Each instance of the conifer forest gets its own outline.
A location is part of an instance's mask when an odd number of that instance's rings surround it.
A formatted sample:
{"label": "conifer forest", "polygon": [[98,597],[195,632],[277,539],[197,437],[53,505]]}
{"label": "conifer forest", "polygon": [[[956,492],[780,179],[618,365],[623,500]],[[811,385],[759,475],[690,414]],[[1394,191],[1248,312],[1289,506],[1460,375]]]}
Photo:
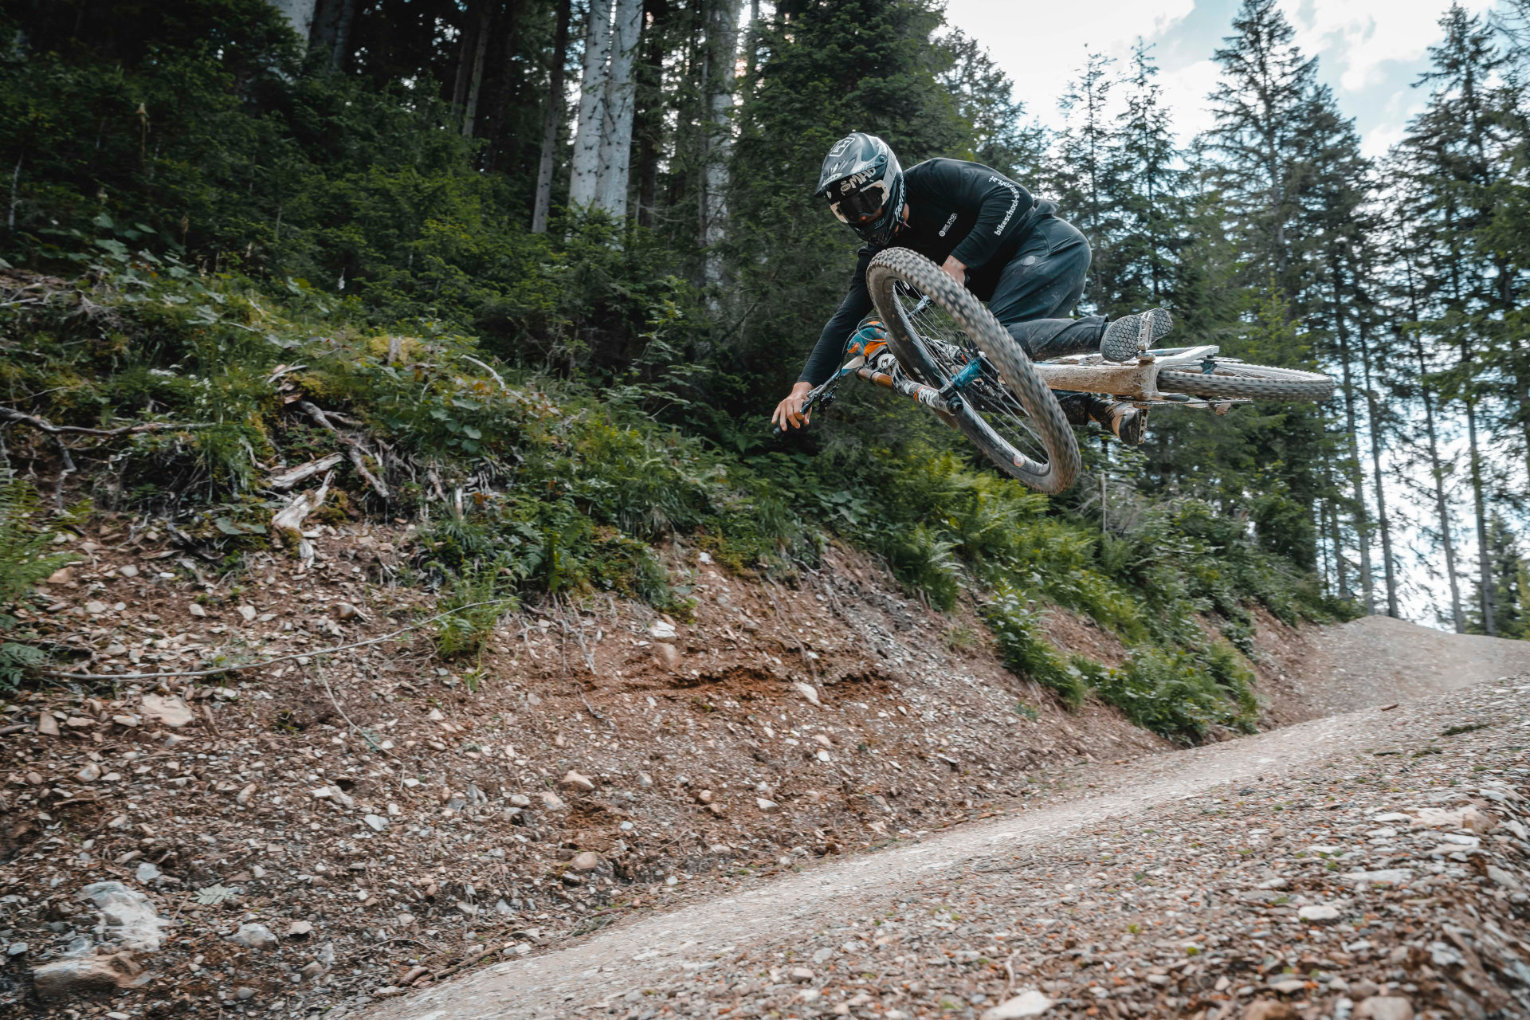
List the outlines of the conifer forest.
{"label": "conifer forest", "polygon": [[[312,435],[350,429],[335,475],[348,511],[424,521],[411,576],[464,606],[490,598],[611,590],[663,606],[687,597],[650,550],[683,535],[737,570],[781,571],[815,563],[829,534],[869,549],[935,607],[972,585],[1014,663],[1066,691],[1109,683],[1032,646],[1028,615],[1038,600],[1079,607],[1144,650],[1176,644],[1160,606],[1181,603],[1218,613],[1227,642],[1241,648],[1250,598],[1290,616],[1405,615],[1459,632],[1530,637],[1530,311],[1530,2],[1507,0],[1485,15],[1443,4],[1419,93],[1428,102],[1390,151],[1373,159],[1275,0],[1243,0],[1217,48],[1212,127],[1184,142],[1147,43],[1122,62],[1082,52],[1054,131],[1014,88],[990,53],[1008,39],[972,37],[946,24],[940,0],[13,0],[0,9],[0,274],[14,283],[0,309],[0,401],[7,561],[40,570],[33,520],[104,508],[166,520],[232,569],[242,551],[275,542],[262,468],[316,456]],[[1266,364],[1325,371],[1340,383],[1330,403],[1242,406],[1224,417],[1156,412],[1141,448],[1083,434],[1087,477],[1066,494],[1044,498],[996,476],[953,431],[882,393],[849,393],[801,434],[773,438],[768,419],[845,289],[857,243],[812,193],[824,152],[851,129],[880,134],[908,166],[937,154],[978,161],[1010,174],[1086,233],[1095,255],[1079,315],[1173,308],[1178,338]],[[471,611],[436,636],[447,653],[480,640]],[[84,289],[67,303],[38,297],[36,279]],[[103,440],[87,449],[61,440],[65,427]]]}

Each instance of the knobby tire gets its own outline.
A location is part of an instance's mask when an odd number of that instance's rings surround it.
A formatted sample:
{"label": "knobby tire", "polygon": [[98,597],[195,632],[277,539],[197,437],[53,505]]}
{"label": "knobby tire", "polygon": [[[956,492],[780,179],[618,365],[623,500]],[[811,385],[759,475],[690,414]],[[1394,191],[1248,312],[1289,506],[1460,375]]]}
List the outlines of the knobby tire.
{"label": "knobby tire", "polygon": [[1164,369],[1159,373],[1157,385],[1161,391],[1176,392],[1209,399],[1232,398],[1322,402],[1332,398],[1335,382],[1324,374],[1217,359],[1210,375],[1193,369]]}
{"label": "knobby tire", "polygon": [[984,412],[969,395],[949,418],[1000,470],[1044,494],[1060,493],[1072,485],[1081,469],[1081,457],[1075,436],[1053,392],[1037,376],[1029,358],[991,312],[969,291],[925,257],[909,249],[893,248],[879,253],[868,266],[866,281],[878,312],[888,331],[889,346],[909,375],[938,388],[945,385],[950,376],[924,342],[894,291],[899,281],[916,290],[943,309],[996,368],[1006,389],[1017,399],[1027,415],[1026,425],[1045,451],[1046,460],[1038,460],[1019,450],[985,419]]}

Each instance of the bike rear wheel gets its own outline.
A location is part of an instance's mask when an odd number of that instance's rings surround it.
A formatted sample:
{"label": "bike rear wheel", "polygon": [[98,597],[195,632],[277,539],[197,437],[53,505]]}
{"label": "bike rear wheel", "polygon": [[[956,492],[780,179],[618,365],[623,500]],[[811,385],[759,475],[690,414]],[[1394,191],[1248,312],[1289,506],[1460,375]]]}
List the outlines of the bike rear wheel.
{"label": "bike rear wheel", "polygon": [[[1029,357],[978,298],[927,259],[908,249],[887,249],[873,259],[867,271],[867,285],[888,332],[889,346],[908,374],[939,389],[975,360],[981,365],[978,376],[961,389],[960,404],[948,418],[1004,473],[1045,494],[1061,493],[1071,485],[1082,467],[1075,435],[1054,395],[1035,373]],[[940,310],[938,314],[907,292],[909,288]]]}
{"label": "bike rear wheel", "polygon": [[1216,358],[1210,373],[1190,369],[1163,369],[1158,376],[1158,387],[1161,391],[1176,392],[1209,399],[1226,398],[1259,399],[1286,401],[1326,401],[1332,397],[1335,386],[1333,379],[1320,373],[1256,365],[1228,359]]}

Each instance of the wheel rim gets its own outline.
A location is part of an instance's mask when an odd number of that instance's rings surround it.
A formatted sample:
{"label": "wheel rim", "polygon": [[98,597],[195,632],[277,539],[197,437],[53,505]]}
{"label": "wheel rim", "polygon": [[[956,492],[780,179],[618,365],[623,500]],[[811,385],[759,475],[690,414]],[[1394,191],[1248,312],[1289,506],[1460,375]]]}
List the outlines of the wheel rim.
{"label": "wheel rim", "polygon": [[914,289],[900,282],[895,288],[899,315],[908,331],[919,337],[932,364],[924,367],[939,376],[925,381],[939,388],[976,358],[982,365],[980,375],[963,389],[963,397],[969,407],[997,436],[1020,454],[1043,464],[1050,460],[1046,446],[1028,423],[1030,419],[1020,403],[1003,384],[991,363],[981,355],[970,338],[938,304],[925,298]]}

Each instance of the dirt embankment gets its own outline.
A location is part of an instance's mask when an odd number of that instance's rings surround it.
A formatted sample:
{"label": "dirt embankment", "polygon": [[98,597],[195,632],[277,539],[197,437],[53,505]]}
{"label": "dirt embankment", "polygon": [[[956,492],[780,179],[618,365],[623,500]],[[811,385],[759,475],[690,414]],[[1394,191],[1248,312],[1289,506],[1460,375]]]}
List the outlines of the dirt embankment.
{"label": "dirt embankment", "polygon": [[[1169,748],[1097,704],[1071,714],[996,662],[984,626],[968,611],[943,616],[901,595],[888,576],[861,556],[837,550],[796,588],[730,577],[697,553],[673,552],[671,567],[693,587],[695,617],[676,621],[610,598],[557,602],[506,617],[475,668],[442,666],[418,631],[383,639],[429,611],[420,594],[388,584],[403,529],[322,528],[315,569],[300,577],[289,560],[256,556],[241,577],[216,582],[149,534],[120,529],[77,544],[83,561],[54,579],[42,623],[81,652],[80,670],[122,673],[198,668],[209,660],[295,657],[209,682],[123,678],[13,698],[0,719],[0,1006],[149,1016],[304,1015],[315,1009],[358,1009],[382,995],[496,960],[536,955],[572,936],[761,885],[764,876],[795,871],[815,859],[921,840],[954,823],[1044,802],[1095,781],[1092,768]],[[1267,683],[1276,715],[1318,712],[1311,682],[1325,666],[1307,636],[1269,630]],[[1090,624],[1059,614],[1048,625],[1054,641],[1108,661],[1120,648]],[[161,937],[134,940],[103,920],[102,898],[113,895],[163,924]]]}
{"label": "dirt embankment", "polygon": [[[505,618],[476,668],[442,666],[418,632],[322,656],[320,649],[377,639],[430,612],[420,593],[386,584],[404,529],[322,529],[315,569],[299,577],[291,560],[258,556],[233,580],[191,579],[196,563],[125,527],[77,544],[82,561],[54,578],[39,623],[79,651],[82,672],[149,673],[289,655],[302,656],[210,681],[126,679],[75,684],[10,701],[0,719],[0,942],[14,950],[0,963],[0,1006],[33,1002],[32,971],[107,938],[81,888],[113,880],[141,893],[159,916],[174,919],[159,949],[135,954],[151,979],[114,1000],[155,1015],[207,1016],[210,1010],[263,1012],[358,1002],[409,974],[437,976],[482,953],[529,953],[544,943],[831,855],[912,837],[1037,795],[1041,765],[1123,759],[1167,745],[1097,705],[1073,715],[995,661],[986,629],[969,611],[943,616],[903,596],[884,572],[858,555],[837,550],[796,588],[729,577],[699,554],[673,554],[672,568],[693,587],[695,618],[675,621],[611,598],[561,601]],[[272,944],[256,949],[229,940],[246,924],[269,930]],[[1105,636],[1079,621],[1058,622],[1081,635]]]}

